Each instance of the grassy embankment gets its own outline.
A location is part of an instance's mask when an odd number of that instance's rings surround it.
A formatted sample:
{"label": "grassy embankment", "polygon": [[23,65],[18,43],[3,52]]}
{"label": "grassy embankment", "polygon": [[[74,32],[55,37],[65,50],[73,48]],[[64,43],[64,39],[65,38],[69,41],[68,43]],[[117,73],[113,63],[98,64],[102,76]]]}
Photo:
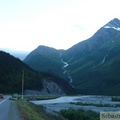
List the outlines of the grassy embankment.
{"label": "grassy embankment", "polygon": [[19,110],[21,115],[24,120],[63,120],[57,116],[52,116],[54,115],[47,114],[42,106],[35,105],[29,102],[21,100],[18,100],[17,103]]}

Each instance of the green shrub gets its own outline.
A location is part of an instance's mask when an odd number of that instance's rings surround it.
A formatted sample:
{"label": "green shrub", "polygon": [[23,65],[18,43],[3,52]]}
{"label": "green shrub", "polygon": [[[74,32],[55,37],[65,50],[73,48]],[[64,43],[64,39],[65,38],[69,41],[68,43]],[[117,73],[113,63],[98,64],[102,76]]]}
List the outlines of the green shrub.
{"label": "green shrub", "polygon": [[61,110],[60,113],[61,115],[69,120],[99,120],[99,114],[90,110],[88,111],[86,111],[82,109],[75,110],[71,108],[67,110]]}

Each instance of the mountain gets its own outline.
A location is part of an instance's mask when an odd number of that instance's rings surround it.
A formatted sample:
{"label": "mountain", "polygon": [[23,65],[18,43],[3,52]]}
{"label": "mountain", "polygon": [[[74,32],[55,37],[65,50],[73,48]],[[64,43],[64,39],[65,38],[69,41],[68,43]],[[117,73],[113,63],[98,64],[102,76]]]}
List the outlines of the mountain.
{"label": "mountain", "polygon": [[114,19],[102,27],[90,38],[85,41],[79,43],[75,45],[69,49],[64,53],[64,58],[67,62],[68,61],[69,65],[67,68],[67,69],[71,75],[74,80],[73,84],[80,93],[87,94],[101,94],[114,95],[118,95],[120,90],[120,76],[119,74],[120,70],[119,66],[120,62],[119,63],[120,59],[119,53],[120,51],[119,44],[120,46],[120,30],[119,32],[120,26],[120,22],[118,19]]}
{"label": "mountain", "polygon": [[[71,82],[74,87],[78,92],[78,93],[85,94],[93,94],[116,95],[120,95],[120,65],[120,54],[119,56],[120,50],[120,20],[116,18],[115,18],[99,29],[93,36],[86,40],[78,43],[67,50],[56,50],[53,48],[51,48],[55,50],[55,54],[54,52],[49,52],[51,51],[49,47],[45,47],[45,49],[44,50],[42,46],[40,46],[26,57],[24,61],[27,64],[33,68],[35,68],[35,66],[38,66],[37,70],[44,71],[48,71],[48,69],[54,73],[61,76],[65,78],[65,74],[61,74],[64,72],[65,73],[66,71],[68,78],[72,78]],[[46,65],[44,69],[44,66],[43,68],[41,67],[43,63],[40,61],[46,61],[46,58],[48,61],[43,65]],[[63,68],[63,63],[67,63],[67,64],[66,68],[65,65]],[[55,69],[55,66],[57,66],[57,69]],[[35,51],[37,53],[34,55]],[[42,49],[43,51],[39,50]],[[37,62],[33,61],[36,60]],[[51,65],[52,62],[52,67]]]}
{"label": "mountain", "polygon": [[53,48],[45,46],[39,46],[29,54],[28,55],[24,60],[24,62],[28,64],[29,66],[38,71],[44,71],[56,74],[57,76],[57,74],[61,74],[62,77],[63,70],[61,69],[63,65],[63,64],[60,60],[60,51],[63,51],[61,50],[57,50]]}
{"label": "mountain", "polygon": [[[73,88],[63,79],[57,76],[53,75],[49,73],[42,72],[38,72],[34,70],[24,63],[19,59],[14,57],[8,53],[4,52],[5,51],[0,51],[0,92],[3,93],[21,93],[21,89],[22,73],[24,69],[24,90],[36,90],[40,91],[44,89],[46,89],[46,93],[47,92],[49,91],[49,95],[55,93],[56,91],[56,94],[62,91],[62,93],[70,94],[75,92]],[[57,89],[53,91],[53,86]],[[45,85],[46,84],[48,85]]]}

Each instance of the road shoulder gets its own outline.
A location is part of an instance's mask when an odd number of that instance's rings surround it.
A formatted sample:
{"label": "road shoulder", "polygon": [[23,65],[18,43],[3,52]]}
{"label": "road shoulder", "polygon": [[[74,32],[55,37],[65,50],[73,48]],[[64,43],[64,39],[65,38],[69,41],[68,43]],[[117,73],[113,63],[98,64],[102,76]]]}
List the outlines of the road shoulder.
{"label": "road shoulder", "polygon": [[9,120],[23,120],[20,115],[19,110],[18,110],[16,101],[11,101],[10,109],[9,114]]}

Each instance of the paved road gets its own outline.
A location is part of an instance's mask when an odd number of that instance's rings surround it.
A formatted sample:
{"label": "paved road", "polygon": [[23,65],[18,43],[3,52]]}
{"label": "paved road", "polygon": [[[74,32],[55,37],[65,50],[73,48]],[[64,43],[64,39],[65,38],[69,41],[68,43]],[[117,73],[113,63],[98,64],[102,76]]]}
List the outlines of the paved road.
{"label": "paved road", "polygon": [[0,120],[8,120],[8,117],[10,105],[10,101],[8,100],[9,98],[9,96],[5,96],[4,99],[0,99]]}
{"label": "paved road", "polygon": [[9,100],[10,96],[4,96],[4,99],[0,99],[0,120],[21,120],[18,113],[16,106],[16,102],[14,101]]}

